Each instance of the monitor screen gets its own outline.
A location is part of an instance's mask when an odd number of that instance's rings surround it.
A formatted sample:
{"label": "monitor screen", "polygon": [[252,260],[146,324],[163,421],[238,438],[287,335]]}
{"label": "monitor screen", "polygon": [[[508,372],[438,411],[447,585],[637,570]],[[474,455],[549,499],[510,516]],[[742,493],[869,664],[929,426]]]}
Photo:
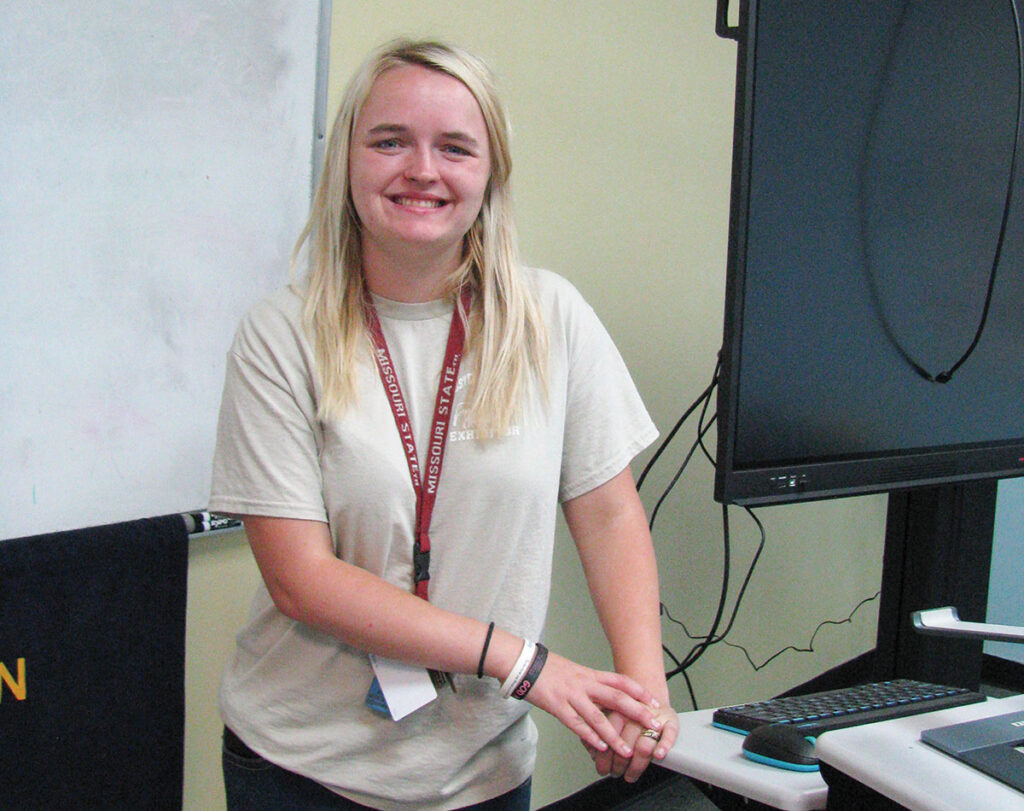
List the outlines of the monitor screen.
{"label": "monitor screen", "polygon": [[823,498],[980,478],[1024,475],[1024,171],[1016,170],[1020,107],[1019,24],[1011,0],[750,0],[740,8],[737,92],[725,323],[718,401],[718,446],[715,497],[726,503],[756,504]]}

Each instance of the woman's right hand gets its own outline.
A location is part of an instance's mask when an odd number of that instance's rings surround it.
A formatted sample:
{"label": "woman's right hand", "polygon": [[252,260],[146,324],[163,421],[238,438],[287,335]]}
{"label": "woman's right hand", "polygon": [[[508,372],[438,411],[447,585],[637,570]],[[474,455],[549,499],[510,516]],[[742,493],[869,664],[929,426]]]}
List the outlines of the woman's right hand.
{"label": "woman's right hand", "polygon": [[584,745],[600,752],[610,749],[625,759],[632,757],[632,749],[608,718],[606,712],[616,712],[646,728],[661,729],[661,722],[657,716],[658,704],[649,690],[625,675],[584,667],[550,651],[539,676],[526,697],[527,701],[552,715],[578,736]]}

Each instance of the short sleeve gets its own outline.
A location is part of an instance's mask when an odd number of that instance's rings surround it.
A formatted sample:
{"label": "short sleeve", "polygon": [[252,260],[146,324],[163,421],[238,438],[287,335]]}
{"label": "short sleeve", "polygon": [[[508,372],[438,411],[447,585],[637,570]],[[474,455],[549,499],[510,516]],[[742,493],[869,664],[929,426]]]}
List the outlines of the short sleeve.
{"label": "short sleeve", "polygon": [[226,376],[218,422],[209,509],[229,514],[258,515],[326,521],[318,450],[322,440],[317,416],[311,353],[299,323],[298,302],[280,294],[275,298],[258,304],[245,318],[239,328],[227,360]]}
{"label": "short sleeve", "polygon": [[563,502],[583,494],[606,482],[627,467],[634,457],[657,437],[658,432],[645,407],[625,363],[610,336],[591,308],[572,287],[570,301],[563,307],[565,351],[567,361],[565,430],[559,498]]}

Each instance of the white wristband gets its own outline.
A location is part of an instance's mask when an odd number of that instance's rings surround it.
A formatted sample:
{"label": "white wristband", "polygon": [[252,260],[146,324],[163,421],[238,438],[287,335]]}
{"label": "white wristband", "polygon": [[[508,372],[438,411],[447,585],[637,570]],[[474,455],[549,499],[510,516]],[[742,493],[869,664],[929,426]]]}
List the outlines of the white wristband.
{"label": "white wristband", "polygon": [[523,647],[518,658],[504,681],[501,685],[499,690],[500,694],[503,698],[510,698],[512,693],[515,688],[525,675],[536,651],[536,643],[524,640]]}

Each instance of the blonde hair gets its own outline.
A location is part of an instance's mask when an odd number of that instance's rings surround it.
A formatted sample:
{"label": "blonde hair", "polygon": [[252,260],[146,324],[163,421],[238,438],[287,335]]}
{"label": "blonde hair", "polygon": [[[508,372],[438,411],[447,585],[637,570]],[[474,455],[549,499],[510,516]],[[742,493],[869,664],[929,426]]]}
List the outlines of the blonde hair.
{"label": "blonde hair", "polygon": [[[479,438],[504,434],[521,411],[531,384],[546,390],[547,334],[535,301],[521,273],[511,205],[509,131],[491,73],[481,59],[443,42],[400,40],[386,43],[370,55],[349,83],[333,125],[311,213],[297,243],[295,257],[308,250],[309,268],[304,313],[315,351],[322,392],[318,416],[322,419],[337,417],[355,402],[358,365],[370,347],[363,306],[366,293],[361,264],[360,222],[351,197],[348,164],[354,123],[376,80],[383,72],[402,65],[418,65],[455,77],[469,89],[482,111],[488,134],[491,160],[490,175],[481,210],[466,236],[462,262],[448,281],[450,294],[469,283],[475,297],[468,325],[465,357],[473,363],[473,379],[467,397],[468,416]],[[456,317],[466,318],[460,304]]]}

